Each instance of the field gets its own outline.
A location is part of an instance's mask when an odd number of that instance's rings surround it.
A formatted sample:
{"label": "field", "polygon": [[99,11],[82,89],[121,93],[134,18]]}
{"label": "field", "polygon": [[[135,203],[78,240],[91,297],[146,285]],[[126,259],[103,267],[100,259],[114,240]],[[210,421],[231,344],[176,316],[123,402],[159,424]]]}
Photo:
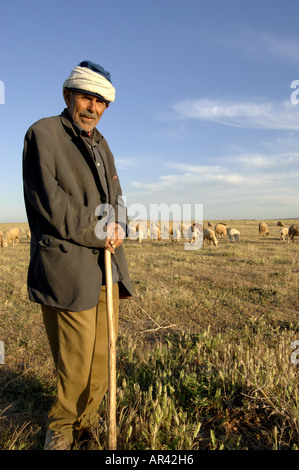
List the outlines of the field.
{"label": "field", "polygon": [[[258,234],[258,221],[225,221],[241,232],[240,243],[231,243],[226,239],[219,239],[218,247],[205,245],[199,251],[184,250],[184,240],[177,244],[167,240],[124,241],[135,294],[133,299],[121,301],[119,338],[117,345],[117,402],[118,448],[125,450],[153,449],[162,450],[299,450],[299,400],[298,387],[299,365],[299,341],[295,350],[293,342],[299,340],[298,316],[299,238],[293,244],[280,240],[277,221],[267,221],[270,233],[267,238]],[[43,448],[46,416],[55,395],[55,372],[41,318],[39,306],[28,302],[26,280],[30,244],[22,232],[19,245],[0,251],[1,281],[0,340],[5,344],[5,363],[0,366],[0,450],[38,450]],[[106,401],[99,410],[104,422],[91,443],[77,442],[75,450],[107,449],[107,430],[105,424]],[[9,224],[0,224],[0,230],[5,231]],[[288,226],[298,221],[285,221]],[[27,224],[15,224],[24,229]]]}

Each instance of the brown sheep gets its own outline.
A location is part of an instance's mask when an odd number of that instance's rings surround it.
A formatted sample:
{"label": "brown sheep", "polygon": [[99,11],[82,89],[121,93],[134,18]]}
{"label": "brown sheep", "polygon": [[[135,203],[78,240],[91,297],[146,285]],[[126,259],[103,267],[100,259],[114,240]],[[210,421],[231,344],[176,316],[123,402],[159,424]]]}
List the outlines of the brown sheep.
{"label": "brown sheep", "polygon": [[266,223],[264,222],[260,222],[259,225],[259,233],[264,236],[268,236],[269,234],[268,227]]}
{"label": "brown sheep", "polygon": [[291,239],[294,243],[294,238],[295,236],[299,236],[299,224],[294,224],[289,227],[288,235],[289,237],[288,242],[288,244]]}
{"label": "brown sheep", "polygon": [[0,247],[2,247],[3,249],[4,243],[4,236],[2,231],[0,231]]}
{"label": "brown sheep", "polygon": [[216,237],[226,237],[227,235],[227,229],[225,225],[220,223],[216,225],[215,229],[215,233]]}
{"label": "brown sheep", "polygon": [[218,245],[218,241],[213,230],[209,229],[204,229],[203,234],[203,242],[204,244],[206,240],[208,244],[213,244],[216,246]]}
{"label": "brown sheep", "polygon": [[19,242],[20,231],[17,227],[13,227],[7,231],[5,235],[4,240],[3,246],[6,247],[11,243],[12,243],[13,247],[15,243],[18,244]]}

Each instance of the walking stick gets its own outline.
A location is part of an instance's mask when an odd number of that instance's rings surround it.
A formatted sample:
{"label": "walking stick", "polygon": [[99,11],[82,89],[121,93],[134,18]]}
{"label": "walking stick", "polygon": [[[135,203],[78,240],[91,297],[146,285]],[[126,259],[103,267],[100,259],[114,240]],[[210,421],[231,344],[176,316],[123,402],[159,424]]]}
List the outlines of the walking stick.
{"label": "walking stick", "polygon": [[105,264],[106,286],[106,295],[108,335],[108,402],[109,406],[108,415],[108,448],[111,450],[116,450],[117,446],[116,429],[116,358],[115,335],[114,321],[113,300],[112,288],[113,288],[112,278],[111,257],[111,252],[105,248]]}

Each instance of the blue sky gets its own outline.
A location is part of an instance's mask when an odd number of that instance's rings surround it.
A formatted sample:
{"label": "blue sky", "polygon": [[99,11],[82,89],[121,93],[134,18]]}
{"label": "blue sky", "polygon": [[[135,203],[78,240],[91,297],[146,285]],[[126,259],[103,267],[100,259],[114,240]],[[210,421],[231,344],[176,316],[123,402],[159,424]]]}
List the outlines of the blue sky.
{"label": "blue sky", "polygon": [[295,0],[225,0],[128,0],[90,1],[85,4],[76,0],[53,0],[49,2],[12,0],[1,5],[0,54],[0,122],[0,222],[26,222],[22,189],[21,162],[24,135],[31,124],[41,118],[61,113],[65,105],[62,96],[62,85],[73,67],[83,60],[89,59],[100,64],[111,73],[112,82],[116,89],[116,100],[105,113],[98,127],[108,141],[114,155],[130,215],[138,215],[134,208],[142,204],[150,211],[150,204],[203,204],[204,219],[281,219],[298,217],[299,197],[299,107],[296,91],[290,84],[299,78],[299,3]]}

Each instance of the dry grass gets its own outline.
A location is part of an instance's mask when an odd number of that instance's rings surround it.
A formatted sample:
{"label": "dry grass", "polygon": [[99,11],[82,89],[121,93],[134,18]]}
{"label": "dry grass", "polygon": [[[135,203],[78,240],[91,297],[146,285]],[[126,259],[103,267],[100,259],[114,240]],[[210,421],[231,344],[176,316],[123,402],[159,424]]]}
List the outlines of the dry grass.
{"label": "dry grass", "polygon": [[[291,362],[291,342],[299,339],[298,316],[299,240],[288,244],[280,240],[276,221],[268,221],[270,235],[265,239],[258,234],[258,221],[226,221],[229,225],[241,231],[240,243],[229,243],[227,239],[220,239],[218,247],[206,246],[196,251],[184,251],[184,240],[177,245],[168,240],[124,241],[135,292],[134,298],[121,302],[120,331],[118,346],[118,445],[120,449],[234,449],[247,450],[298,449],[299,427],[298,365]],[[44,440],[46,414],[55,396],[55,374],[38,306],[27,300],[26,277],[30,246],[23,233],[19,245],[7,248],[0,253],[1,281],[0,339],[5,343],[5,364],[0,366],[0,449],[41,449]],[[91,445],[93,449],[106,449],[106,429],[102,428]],[[87,444],[77,443],[77,449],[85,449]],[[106,407],[104,402],[99,412],[104,416]],[[8,225],[0,227],[4,232]]]}

